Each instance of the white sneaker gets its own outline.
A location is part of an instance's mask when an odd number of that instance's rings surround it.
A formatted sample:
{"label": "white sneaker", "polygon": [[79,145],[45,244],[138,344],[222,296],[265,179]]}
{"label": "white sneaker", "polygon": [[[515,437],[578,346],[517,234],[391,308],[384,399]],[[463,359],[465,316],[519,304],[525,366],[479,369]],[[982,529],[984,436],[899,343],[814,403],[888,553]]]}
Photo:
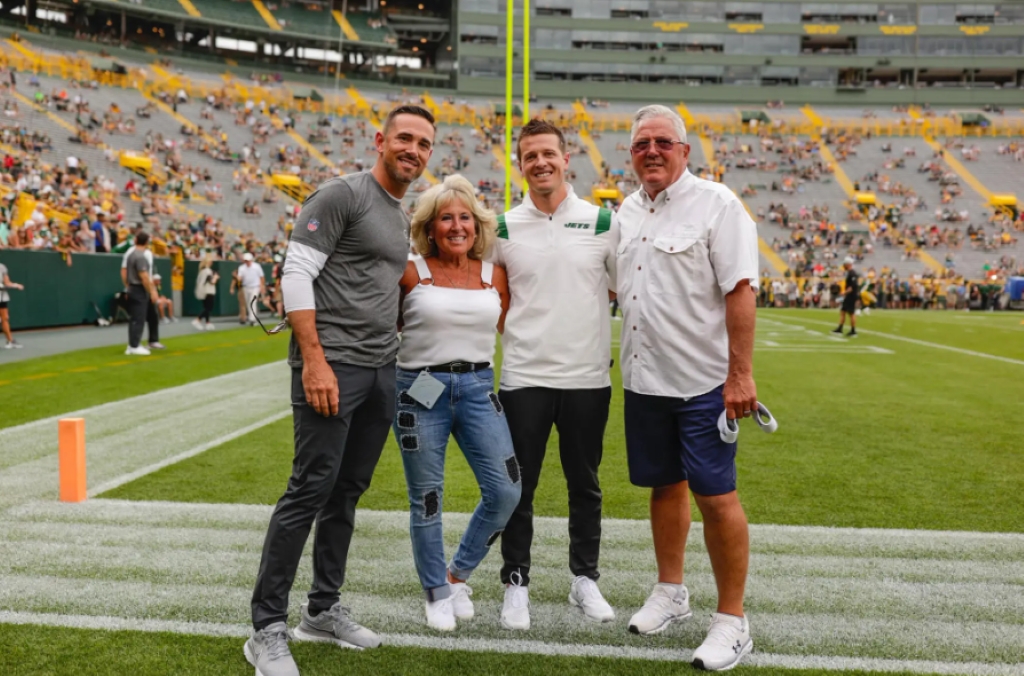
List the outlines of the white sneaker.
{"label": "white sneaker", "polygon": [[528,630],[530,626],[529,601],[528,588],[519,584],[509,584],[506,588],[500,619],[501,626],[506,629],[513,630]]}
{"label": "white sneaker", "polygon": [[570,588],[569,601],[571,605],[581,608],[584,613],[589,619],[601,622],[608,622],[614,620],[615,616],[614,611],[604,598],[594,581],[584,576],[577,576],[573,581]]}
{"label": "white sneaker", "polygon": [[148,356],[151,354],[150,350],[145,347],[140,345],[140,346],[133,348],[129,346],[125,351],[125,355],[136,356]]}
{"label": "white sneaker", "polygon": [[696,668],[711,671],[722,671],[731,669],[739,664],[742,658],[752,650],[753,644],[749,630],[749,623],[746,617],[741,617],[720,613],[713,613],[708,634],[703,643],[694,652],[691,664]]}
{"label": "white sneaker", "polygon": [[454,616],[458,619],[463,620],[469,620],[473,618],[475,613],[474,606],[470,598],[472,596],[473,590],[465,582],[460,583],[448,583],[451,590],[451,598]]}
{"label": "white sneaker", "polygon": [[632,616],[629,623],[629,632],[647,636],[657,634],[664,630],[673,622],[681,621],[692,617],[692,612],[688,603],[688,589],[683,585],[678,590],[670,585],[656,584],[641,609]]}
{"label": "white sneaker", "polygon": [[197,319],[193,320],[191,323],[194,328],[198,330],[204,330],[204,324]]}
{"label": "white sneaker", "polygon": [[425,605],[427,621],[428,626],[433,629],[441,631],[453,631],[456,627],[456,621],[453,609],[452,597],[448,597],[437,601],[426,601]]}
{"label": "white sneaker", "polygon": [[205,330],[210,331],[216,330],[216,326],[211,322],[210,322],[205,325]]}

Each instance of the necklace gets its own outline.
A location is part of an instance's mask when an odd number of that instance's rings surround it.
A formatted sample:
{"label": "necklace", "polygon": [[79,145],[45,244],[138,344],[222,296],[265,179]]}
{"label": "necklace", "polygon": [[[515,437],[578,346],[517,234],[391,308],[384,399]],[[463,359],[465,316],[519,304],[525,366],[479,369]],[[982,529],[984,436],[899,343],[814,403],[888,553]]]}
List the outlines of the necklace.
{"label": "necklace", "polygon": [[463,282],[462,284],[456,284],[455,282],[442,265],[438,264],[439,269],[449,282],[453,288],[458,288],[462,289],[466,288],[468,283],[470,266],[467,263],[467,267]]}

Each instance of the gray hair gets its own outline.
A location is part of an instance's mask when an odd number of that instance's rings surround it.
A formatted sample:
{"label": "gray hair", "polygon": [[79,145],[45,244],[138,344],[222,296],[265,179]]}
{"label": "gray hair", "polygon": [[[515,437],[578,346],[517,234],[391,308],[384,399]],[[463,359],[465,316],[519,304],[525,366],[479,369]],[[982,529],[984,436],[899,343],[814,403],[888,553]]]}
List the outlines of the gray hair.
{"label": "gray hair", "polygon": [[644,107],[638,110],[634,116],[631,131],[631,142],[635,137],[641,122],[648,119],[661,118],[669,119],[672,123],[674,129],[682,142],[687,143],[687,135],[685,125],[680,115],[665,105],[653,104]]}

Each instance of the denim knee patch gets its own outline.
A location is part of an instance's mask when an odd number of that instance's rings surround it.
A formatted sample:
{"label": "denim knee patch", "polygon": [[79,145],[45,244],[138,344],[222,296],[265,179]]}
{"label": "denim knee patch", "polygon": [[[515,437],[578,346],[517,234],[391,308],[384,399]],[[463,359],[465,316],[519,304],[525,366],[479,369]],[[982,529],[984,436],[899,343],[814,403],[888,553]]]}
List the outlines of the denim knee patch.
{"label": "denim knee patch", "polygon": [[489,547],[493,545],[496,540],[500,537],[503,532],[503,529],[493,532],[486,542],[486,546]]}
{"label": "denim knee patch", "polygon": [[505,460],[505,466],[508,477],[513,484],[519,483],[521,478],[520,468],[516,457],[513,455]]}
{"label": "denim knee patch", "polygon": [[416,400],[409,395],[407,391],[402,391],[399,396],[399,403],[403,405],[415,405],[417,404]]}
{"label": "denim knee patch", "polygon": [[414,429],[416,426],[416,414],[409,412],[399,412],[397,420],[397,426],[402,429]]}
{"label": "denim knee patch", "polygon": [[424,495],[424,518],[431,518],[435,516],[439,513],[440,501],[438,490],[432,490]]}
{"label": "denim knee patch", "polygon": [[409,451],[418,451],[418,436],[413,434],[401,435],[401,442],[402,450]]}
{"label": "denim knee patch", "polygon": [[503,413],[503,407],[498,396],[496,392],[489,392],[488,395],[490,401],[496,412],[496,413],[501,414]]}

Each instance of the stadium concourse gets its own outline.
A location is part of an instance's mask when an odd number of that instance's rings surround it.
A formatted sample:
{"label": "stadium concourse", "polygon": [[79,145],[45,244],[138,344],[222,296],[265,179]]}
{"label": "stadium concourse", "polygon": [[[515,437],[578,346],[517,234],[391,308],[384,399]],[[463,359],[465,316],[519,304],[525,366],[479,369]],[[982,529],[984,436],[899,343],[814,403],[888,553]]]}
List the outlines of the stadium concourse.
{"label": "stadium concourse", "polygon": [[[781,422],[779,435],[742,427],[740,483],[752,523],[752,562],[748,598],[756,648],[739,673],[771,676],[849,672],[1018,676],[1024,672],[1022,462],[1019,420],[1024,328],[1019,313],[885,312],[861,320],[859,342],[832,336],[833,311],[761,309],[755,359],[760,394]],[[129,362],[103,344],[80,350],[81,328],[54,335],[52,355],[0,364],[0,641],[0,674],[251,674],[241,652],[263,533],[291,463],[291,426],[284,339],[249,328],[167,336],[167,352]],[[332,117],[241,96],[243,88],[199,73],[176,73],[154,88],[93,87],[88,79],[24,73],[3,92],[5,183],[15,203],[33,208],[9,222],[6,246],[88,255],[89,236],[68,230],[77,216],[107,213],[124,242],[139,222],[182,258],[256,256],[267,263],[282,253],[301,192],[335,174],[369,167],[375,119],[399,100],[422,101],[440,110],[484,112],[443,117],[429,176],[464,173],[494,209],[502,209],[501,134],[488,100],[433,103],[430,94],[348,90],[348,115]],[[842,257],[853,254],[869,279],[896,278],[943,287],[1001,283],[1024,263],[1020,214],[991,201],[992,195],[1024,194],[1021,138],[885,136],[852,133],[830,120],[864,119],[865,110],[768,109],[765,125],[732,124],[733,109],[691,106],[692,170],[724,179],[757,217],[765,276],[813,285],[834,277]],[[624,621],[642,602],[655,575],[644,494],[629,485],[624,460],[621,381],[612,369],[613,399],[602,476],[605,504],[600,583],[621,621],[592,625],[566,604],[566,507],[552,458],[538,494],[532,632],[513,636],[499,627],[498,557],[490,556],[472,579],[477,618],[445,638],[425,628],[408,537],[407,501],[398,451],[391,440],[362,504],[343,598],[361,622],[381,632],[387,648],[359,653],[321,645],[298,647],[309,673],[677,673],[703,635],[715,590],[698,525],[687,546],[695,618],[652,638],[630,635]],[[579,194],[609,202],[637,187],[628,167],[628,131],[601,127],[609,113],[627,119],[633,105],[541,101],[537,110],[570,128],[572,182]],[[79,504],[58,503],[57,419],[82,417],[86,424],[89,499]],[[447,533],[460,532],[477,497],[468,465],[452,452],[445,500]],[[910,130],[921,111],[870,111]],[[291,599],[293,619],[311,574],[307,555]],[[211,102],[187,93],[203,81],[213,90]]]}

